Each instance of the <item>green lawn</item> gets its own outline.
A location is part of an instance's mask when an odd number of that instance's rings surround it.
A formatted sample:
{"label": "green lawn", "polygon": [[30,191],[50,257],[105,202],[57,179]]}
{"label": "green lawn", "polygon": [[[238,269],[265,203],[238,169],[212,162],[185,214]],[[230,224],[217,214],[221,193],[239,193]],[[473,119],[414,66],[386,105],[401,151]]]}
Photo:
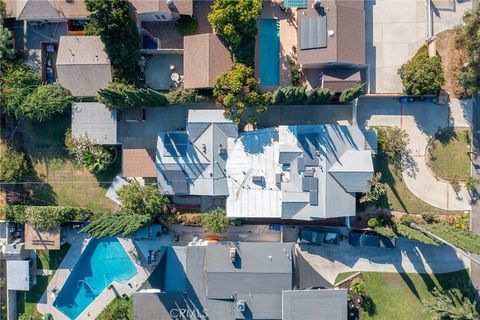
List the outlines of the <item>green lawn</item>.
{"label": "green lawn", "polygon": [[134,316],[133,303],[133,299],[130,297],[129,299],[119,298],[114,299],[101,313],[95,320],[133,320]]}
{"label": "green lawn", "polygon": [[336,278],[334,283],[336,284],[346,279],[357,272],[346,272],[344,273],[340,273]]}
{"label": "green lawn", "polygon": [[465,180],[470,176],[471,170],[471,163],[469,155],[471,134],[469,129],[457,129],[441,132],[436,138],[429,147],[427,151],[428,160],[428,164],[434,173],[439,177],[451,181],[455,179],[460,180]]}
{"label": "green lawn", "polygon": [[369,272],[363,273],[366,280],[366,293],[374,302],[376,311],[374,315],[369,315],[366,313],[362,313],[362,320],[374,319],[377,320],[403,320],[407,319],[424,320],[432,320],[432,314],[425,312],[423,303],[432,298],[431,293],[434,287],[437,287],[445,289],[458,286],[459,283],[470,283],[469,273],[466,270],[457,272],[431,275],[423,274],[387,273],[381,273]]}
{"label": "green lawn", "polygon": [[[25,292],[17,291],[17,313],[20,314],[25,313],[31,315],[37,315],[36,306],[42,295],[46,289],[50,280],[52,279],[53,275],[47,276],[37,276],[37,283],[29,291]],[[37,251],[37,269],[49,269],[55,271],[59,266],[70,247],[69,243],[62,245],[60,250],[41,250]]]}
{"label": "green lawn", "polygon": [[381,197],[377,203],[381,207],[390,209],[394,211],[421,214],[419,213],[429,212],[442,214],[449,213],[455,213],[453,212],[448,212],[434,207],[428,204],[417,197],[409,190],[404,181],[401,173],[397,173],[395,169],[391,166],[383,155],[378,154],[375,156],[374,163],[375,171],[383,173],[382,174],[381,182],[387,183],[387,192],[385,196]]}
{"label": "green lawn", "polygon": [[60,250],[37,250],[37,269],[47,269],[56,270],[59,266],[64,257],[68,251],[70,246],[67,242],[61,246]]}
{"label": "green lawn", "polygon": [[77,166],[69,160],[64,144],[65,133],[70,125],[70,112],[56,117],[50,121],[42,122],[32,122],[24,121],[19,127],[18,132],[15,136],[17,140],[16,145],[21,146],[28,157],[33,168],[32,173],[26,180],[34,182],[31,186],[32,192],[29,196],[30,203],[36,205],[62,205],[86,207],[96,211],[108,211],[115,210],[116,206],[105,197],[105,193],[116,174],[120,172],[121,161],[119,152],[115,162],[104,173],[96,176],[84,169]]}

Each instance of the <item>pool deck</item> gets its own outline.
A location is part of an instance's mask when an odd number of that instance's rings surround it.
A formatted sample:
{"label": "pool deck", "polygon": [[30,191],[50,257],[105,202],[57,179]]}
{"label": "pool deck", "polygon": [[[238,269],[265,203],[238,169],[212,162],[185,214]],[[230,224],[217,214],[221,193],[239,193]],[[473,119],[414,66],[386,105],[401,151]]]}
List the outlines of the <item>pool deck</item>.
{"label": "pool deck", "polygon": [[[282,11],[279,5],[273,2],[265,2],[263,8],[260,19],[278,19],[280,23],[280,86],[291,86],[291,76],[290,71],[291,67],[288,56],[292,48],[297,46],[297,10],[293,9],[286,12]],[[259,46],[259,37],[257,37],[255,56],[255,62],[256,76],[258,77],[259,73],[260,57]],[[277,86],[265,86],[261,88],[266,91],[276,90]]]}
{"label": "pool deck", "polygon": [[[123,294],[127,294],[129,296],[144,283],[154,268],[147,264],[138,251],[134,243],[133,239],[117,237],[119,241],[132,260],[137,270],[137,274],[126,283],[122,284],[115,281],[112,282],[113,288],[111,289],[106,288],[77,318],[80,319],[95,319],[114,298]],[[53,306],[56,296],[63,286],[81,255],[88,244],[91,238],[74,230],[69,229],[67,233],[67,240],[71,245],[69,250],[58,269],[55,273],[46,290],[42,296],[37,306],[37,310],[42,314],[49,313],[57,320],[70,320],[63,313]]]}

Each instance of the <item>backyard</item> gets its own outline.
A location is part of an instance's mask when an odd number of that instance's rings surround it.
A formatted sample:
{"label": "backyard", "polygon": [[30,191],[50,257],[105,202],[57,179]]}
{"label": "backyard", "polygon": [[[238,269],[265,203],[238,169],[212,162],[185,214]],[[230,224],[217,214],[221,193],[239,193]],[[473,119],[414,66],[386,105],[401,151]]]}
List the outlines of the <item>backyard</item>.
{"label": "backyard", "polygon": [[[361,319],[377,319],[402,320],[407,319],[428,320],[432,319],[432,314],[428,312],[424,311],[424,302],[432,298],[432,292],[434,288],[445,289],[456,287],[462,287],[463,282],[470,285],[470,278],[467,270],[442,274],[417,274],[395,273],[385,273],[367,272],[363,273],[366,280],[365,286],[367,295],[373,300],[375,308],[375,313],[370,315],[365,312],[362,313]],[[351,273],[337,275],[336,283],[352,274]]]}
{"label": "backyard", "polygon": [[47,269],[53,271],[51,275],[37,275],[37,283],[29,291],[25,292],[17,291],[17,314],[23,314],[23,313],[34,316],[38,314],[36,310],[36,306],[41,297],[48,285],[58,267],[71,246],[67,243],[62,245],[60,250],[39,250],[37,253],[37,269]]}
{"label": "backyard", "polygon": [[51,120],[43,122],[22,121],[15,135],[16,145],[21,146],[28,158],[33,169],[28,177],[26,178],[28,189],[25,193],[28,203],[36,205],[59,205],[85,207],[95,211],[111,211],[116,209],[115,205],[105,197],[105,193],[116,174],[120,173],[120,152],[113,150],[115,161],[102,174],[94,175],[87,170],[78,166],[70,160],[64,145],[65,134],[70,124],[70,113],[68,112],[63,115],[57,115]]}
{"label": "backyard", "polygon": [[471,134],[469,129],[448,129],[450,130],[439,131],[432,140],[428,148],[428,164],[434,174],[439,178],[451,181],[456,180],[466,180],[470,175],[471,168],[470,170],[471,161],[469,155],[471,140]]}
{"label": "backyard", "polygon": [[96,319],[99,320],[133,320],[134,316],[133,304],[133,300],[131,297],[127,299],[123,298],[117,298],[112,301],[99,315]]}

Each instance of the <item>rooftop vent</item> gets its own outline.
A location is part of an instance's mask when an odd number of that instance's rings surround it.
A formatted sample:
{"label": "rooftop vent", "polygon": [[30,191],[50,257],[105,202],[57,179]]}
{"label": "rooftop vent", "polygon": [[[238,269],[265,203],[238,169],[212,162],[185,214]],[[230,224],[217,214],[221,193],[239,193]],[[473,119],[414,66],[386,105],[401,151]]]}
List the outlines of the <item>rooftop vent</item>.
{"label": "rooftop vent", "polygon": [[218,150],[218,155],[223,155],[227,154],[227,149],[221,146],[220,146]]}
{"label": "rooftop vent", "polygon": [[202,144],[202,151],[205,155],[207,153],[206,144]]}
{"label": "rooftop vent", "polygon": [[254,175],[253,177],[252,175],[252,182],[255,183],[262,183],[263,181],[263,176]]}
{"label": "rooftop vent", "polygon": [[229,253],[229,258],[231,262],[231,263],[235,263],[237,254],[236,252],[236,248],[230,248]]}
{"label": "rooftop vent", "polygon": [[244,300],[238,300],[236,306],[237,306],[237,310],[241,312],[244,312],[246,308],[246,301]]}

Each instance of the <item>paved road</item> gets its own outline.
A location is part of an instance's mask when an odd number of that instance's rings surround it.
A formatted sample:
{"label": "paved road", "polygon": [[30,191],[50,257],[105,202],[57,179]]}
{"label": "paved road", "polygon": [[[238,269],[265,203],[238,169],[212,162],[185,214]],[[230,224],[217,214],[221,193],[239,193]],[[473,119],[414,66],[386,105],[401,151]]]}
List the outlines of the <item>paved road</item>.
{"label": "paved road", "polygon": [[[480,167],[480,97],[476,97],[474,100],[473,117],[472,125],[473,133],[473,142],[472,151],[473,155],[472,160],[473,158],[472,174],[476,179],[480,179],[480,170],[475,169]],[[471,219],[471,230],[476,233],[480,233],[480,200],[472,204]],[[479,290],[480,288],[480,266],[472,261],[471,270],[471,275],[472,281],[475,287]],[[476,255],[475,258],[479,259],[480,256]]]}
{"label": "paved road", "polygon": [[445,245],[434,246],[422,244],[418,242],[403,238],[397,238],[397,247],[393,249],[381,248],[362,248],[350,246],[347,241],[343,241],[339,246],[334,245],[312,246],[302,245],[300,252],[304,257],[319,273],[323,277],[332,284],[336,277],[340,273],[354,271],[417,273],[426,274],[451,272],[465,269],[468,265],[468,260],[456,252],[451,248]]}

